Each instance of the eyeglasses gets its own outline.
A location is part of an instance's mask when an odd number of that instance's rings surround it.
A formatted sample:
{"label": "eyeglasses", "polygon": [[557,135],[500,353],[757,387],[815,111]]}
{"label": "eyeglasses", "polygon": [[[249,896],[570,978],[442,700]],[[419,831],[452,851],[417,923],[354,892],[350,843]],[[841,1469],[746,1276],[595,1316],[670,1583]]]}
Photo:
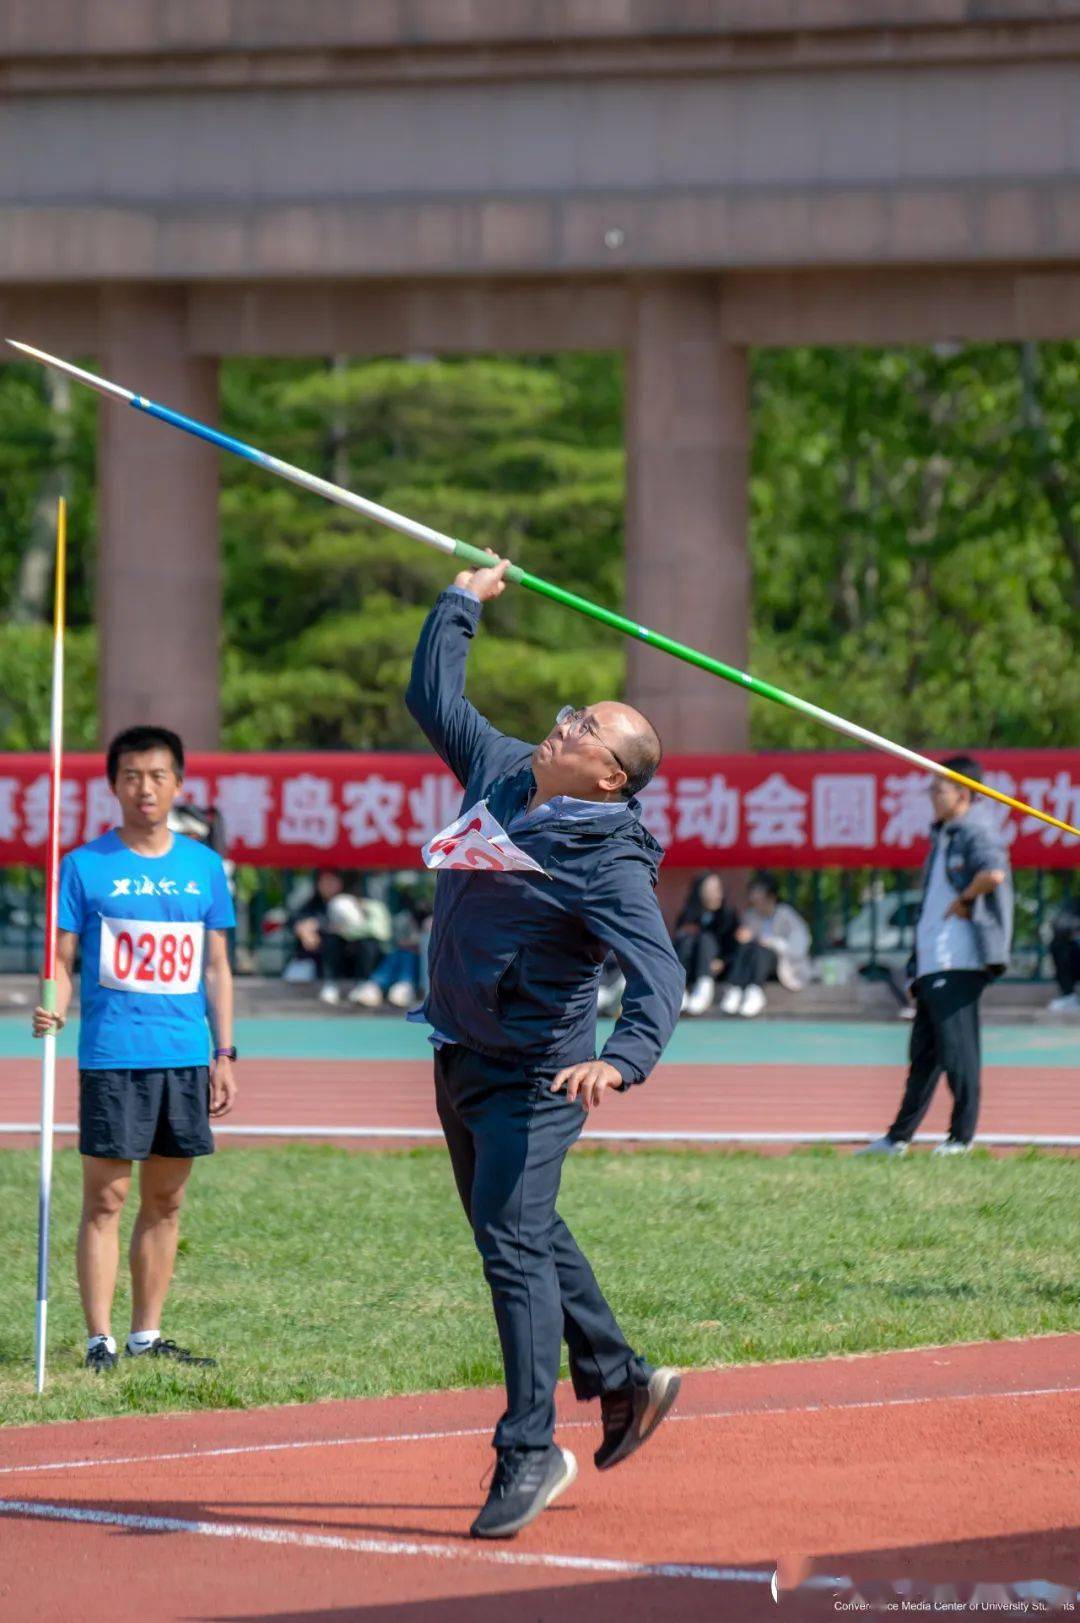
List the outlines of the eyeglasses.
{"label": "eyeglasses", "polygon": [[629,769],[610,745],[603,740],[591,718],[584,709],[576,709],[568,703],[560,709],[555,718],[556,725],[565,725],[570,736],[589,736],[601,745],[612,757],[629,780],[631,774]]}

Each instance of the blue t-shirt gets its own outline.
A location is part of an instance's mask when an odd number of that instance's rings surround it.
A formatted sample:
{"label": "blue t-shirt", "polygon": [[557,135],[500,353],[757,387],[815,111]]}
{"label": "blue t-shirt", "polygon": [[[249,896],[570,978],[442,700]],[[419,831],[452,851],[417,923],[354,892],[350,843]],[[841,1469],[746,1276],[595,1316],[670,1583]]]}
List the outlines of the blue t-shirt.
{"label": "blue t-shirt", "polygon": [[169,852],[157,858],[132,852],[115,830],[71,852],[61,864],[58,904],[58,928],[79,935],[82,951],[80,1069],[155,1069],[207,1064],[209,1044],[204,976],[208,931],[234,927],[235,915],[221,858],[206,846],[174,832]]}

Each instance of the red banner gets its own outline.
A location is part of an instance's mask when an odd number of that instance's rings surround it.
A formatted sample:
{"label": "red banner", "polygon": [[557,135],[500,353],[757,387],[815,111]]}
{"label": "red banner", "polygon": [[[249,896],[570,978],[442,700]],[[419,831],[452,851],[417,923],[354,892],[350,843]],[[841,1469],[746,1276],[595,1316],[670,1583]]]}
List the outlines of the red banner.
{"label": "red banner", "polygon": [[[909,868],[922,863],[931,816],[926,775],[876,753],[805,753],[669,756],[642,798],[646,823],[665,847],[668,867],[747,866],[792,867],[867,866]],[[202,807],[216,806],[224,818],[231,856],[236,862],[279,867],[409,868],[419,866],[421,846],[458,816],[462,791],[454,778],[429,754],[266,753],[192,755],[183,798]],[[1080,824],[1080,750],[979,751],[988,784],[1072,824]],[[0,864],[44,864],[48,821],[48,759],[44,754],[0,755]],[[118,808],[103,775],[101,755],[72,755],[65,762],[61,839],[63,850],[94,838],[119,822]],[[1014,866],[1058,868],[1077,865],[1080,840],[988,799],[982,803],[1009,843]]]}

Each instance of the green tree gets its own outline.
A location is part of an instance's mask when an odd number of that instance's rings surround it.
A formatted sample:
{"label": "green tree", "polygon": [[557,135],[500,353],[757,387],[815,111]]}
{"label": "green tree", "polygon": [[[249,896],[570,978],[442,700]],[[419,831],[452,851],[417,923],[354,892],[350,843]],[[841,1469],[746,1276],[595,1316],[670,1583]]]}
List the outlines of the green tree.
{"label": "green tree", "polygon": [[[299,368],[236,362],[225,371],[228,416],[238,433],[436,528],[498,550],[587,594],[617,601],[622,593],[622,463],[618,368],[612,357],[600,356],[536,360],[390,361]],[[257,673],[260,692],[279,720],[275,741],[291,713],[312,741],[370,748],[416,745],[417,731],[402,702],[412,646],[432,598],[453,572],[447,559],[284,486],[270,485],[255,471],[236,463],[227,470],[223,512],[227,567],[227,616],[234,649],[244,658],[223,689],[228,741],[251,735],[246,683]],[[559,704],[615,690],[623,679],[623,651],[614,633],[569,631],[566,613],[521,593],[510,593],[487,614],[489,635],[477,645],[472,691],[511,730],[543,733]],[[307,676],[314,671],[337,682],[309,716]]]}
{"label": "green tree", "polygon": [[[1080,610],[1080,345],[1048,344],[893,349],[804,349],[756,352],[752,368],[751,546],[754,581],[751,669],[762,676],[914,746],[1072,743],[1080,700],[1080,675],[1074,655]],[[617,355],[579,354],[514,359],[229,361],[222,368],[222,419],[239,435],[447,532],[493,548],[596,601],[623,605],[622,371]],[[225,601],[222,690],[225,744],[234,747],[409,747],[419,739],[402,701],[411,650],[428,604],[452,572],[449,561],[225,457],[221,460]],[[43,747],[48,735],[49,642],[41,565],[52,480],[71,491],[69,742],[95,743],[92,587],[96,526],[93,495],[97,400],[79,389],[67,414],[55,409],[37,367],[0,366],[0,748]],[[559,704],[622,691],[626,647],[620,638],[530,594],[511,591],[489,609],[471,662],[471,694],[501,727],[537,737]],[[752,709],[752,742],[769,747],[821,747],[838,741],[798,715],[760,701]]]}
{"label": "green tree", "polygon": [[[1073,741],[1080,689],[1075,653],[1079,557],[1072,528],[1080,517],[1080,485],[1073,476],[1080,353],[1074,345],[1045,345],[1040,352],[1001,345],[888,351],[810,349],[761,353],[755,361],[752,532],[755,597],[752,661],[756,673],[914,747],[1064,744]],[[823,742],[819,727],[767,704],[754,713],[755,744],[806,747]]]}

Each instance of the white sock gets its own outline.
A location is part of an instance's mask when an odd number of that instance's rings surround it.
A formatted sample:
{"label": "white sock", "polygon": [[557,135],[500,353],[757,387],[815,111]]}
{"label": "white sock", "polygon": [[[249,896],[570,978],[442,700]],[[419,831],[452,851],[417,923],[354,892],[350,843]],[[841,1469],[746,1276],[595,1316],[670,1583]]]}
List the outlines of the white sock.
{"label": "white sock", "polygon": [[87,1346],[87,1351],[90,1351],[100,1344],[104,1344],[111,1355],[115,1355],[117,1350],[116,1343],[112,1336],[99,1333],[88,1337]]}
{"label": "white sock", "polygon": [[135,1356],[147,1352],[160,1337],[160,1330],[155,1329],[130,1332],[127,1339],[127,1351]]}

